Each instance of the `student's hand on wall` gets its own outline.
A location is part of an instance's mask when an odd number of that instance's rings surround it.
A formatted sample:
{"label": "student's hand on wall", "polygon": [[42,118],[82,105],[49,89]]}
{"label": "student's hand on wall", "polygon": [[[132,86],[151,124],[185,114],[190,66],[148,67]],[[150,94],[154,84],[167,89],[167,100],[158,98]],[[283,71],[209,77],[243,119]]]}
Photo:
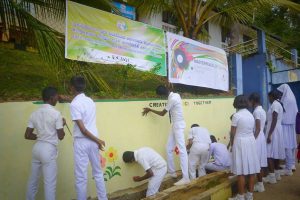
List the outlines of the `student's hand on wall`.
{"label": "student's hand on wall", "polygon": [[143,108],[142,116],[143,114],[143,116],[147,116],[147,115],[151,110],[152,109],[145,107],[147,108]]}

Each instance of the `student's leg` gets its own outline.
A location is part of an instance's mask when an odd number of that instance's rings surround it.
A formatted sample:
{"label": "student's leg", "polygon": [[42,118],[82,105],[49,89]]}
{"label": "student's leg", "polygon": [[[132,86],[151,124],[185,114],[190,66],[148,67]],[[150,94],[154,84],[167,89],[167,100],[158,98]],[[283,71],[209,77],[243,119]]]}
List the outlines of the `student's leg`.
{"label": "student's leg", "polygon": [[278,159],[274,159],[274,169],[276,170],[280,170],[280,160]]}
{"label": "student's leg", "polygon": [[44,186],[45,200],[55,200],[56,198],[56,190],[57,170],[57,165],[56,161],[57,155],[57,151],[55,147],[53,147],[48,149],[46,148],[44,149],[49,151],[45,153],[43,160],[42,168],[44,181]]}
{"label": "student's leg", "polygon": [[174,126],[174,124],[172,128],[175,135],[175,137],[178,147],[179,150],[180,164],[182,172],[183,179],[188,180],[189,180],[188,165],[188,156],[185,143],[184,131],[185,127],[185,123],[179,123]]}
{"label": "student's leg", "polygon": [[161,184],[167,172],[167,167],[164,167],[158,170],[154,171],[153,170],[154,176],[150,178],[148,185],[147,194],[146,192],[146,197],[152,196],[156,194],[159,190]]}
{"label": "student's leg", "polygon": [[198,177],[201,177],[206,175],[205,167],[209,159],[209,153],[208,149],[206,149],[202,151],[200,155],[200,162],[198,168]]}
{"label": "student's leg", "polygon": [[32,158],[31,174],[28,183],[26,196],[26,200],[34,200],[38,190],[39,179],[41,174],[41,166],[42,166],[40,161],[34,158]]}
{"label": "student's leg", "polygon": [[293,149],[286,148],[285,151],[286,155],[286,159],[285,168],[287,170],[292,170],[292,166],[295,164],[293,160],[295,159],[293,158],[295,158]]}
{"label": "student's leg", "polygon": [[196,179],[196,171],[197,167],[200,163],[200,156],[195,147],[195,145],[196,145],[198,144],[193,144],[190,150],[190,152],[188,156],[189,170],[189,176],[191,180]]}
{"label": "student's leg", "polygon": [[263,173],[263,169],[261,167],[260,173],[257,174],[257,180],[258,182],[262,182]]}
{"label": "student's leg", "polygon": [[172,174],[176,172],[175,167],[174,161],[174,157],[173,154],[176,143],[174,134],[171,128],[171,131],[170,131],[166,147],[167,157],[167,161],[168,173],[171,173]]}
{"label": "student's leg", "polygon": [[248,191],[251,193],[253,193],[255,180],[255,174],[250,174],[252,175],[248,175]]}
{"label": "student's leg", "polygon": [[100,159],[99,150],[97,144],[93,142],[91,142],[91,145],[88,153],[89,159],[91,163],[92,169],[92,173],[96,184],[98,200],[107,200],[106,188],[105,185],[104,178],[100,163]]}
{"label": "student's leg", "polygon": [[74,158],[75,180],[75,184],[77,195],[77,200],[85,200],[88,198],[86,197],[87,191],[87,172],[89,160],[87,153],[86,146],[86,140],[84,139],[75,139],[74,144]]}
{"label": "student's leg", "polygon": [[268,163],[269,173],[274,173],[274,160],[272,158],[268,158]]}
{"label": "student's leg", "polygon": [[243,195],[244,195],[245,191],[245,176],[243,175],[238,175],[237,179],[239,180],[237,180],[238,184],[238,194]]}

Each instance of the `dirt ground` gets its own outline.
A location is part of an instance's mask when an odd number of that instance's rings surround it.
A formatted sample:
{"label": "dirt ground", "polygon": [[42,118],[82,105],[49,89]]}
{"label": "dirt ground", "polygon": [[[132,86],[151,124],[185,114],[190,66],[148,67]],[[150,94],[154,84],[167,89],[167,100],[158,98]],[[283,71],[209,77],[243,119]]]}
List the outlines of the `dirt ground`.
{"label": "dirt ground", "polygon": [[282,179],[279,183],[271,185],[272,184],[265,184],[265,187],[266,191],[262,193],[255,193],[254,195],[254,199],[257,200],[300,200],[300,164],[297,164],[296,169],[297,167],[296,173],[295,171],[293,176],[286,177],[288,176],[282,176]]}

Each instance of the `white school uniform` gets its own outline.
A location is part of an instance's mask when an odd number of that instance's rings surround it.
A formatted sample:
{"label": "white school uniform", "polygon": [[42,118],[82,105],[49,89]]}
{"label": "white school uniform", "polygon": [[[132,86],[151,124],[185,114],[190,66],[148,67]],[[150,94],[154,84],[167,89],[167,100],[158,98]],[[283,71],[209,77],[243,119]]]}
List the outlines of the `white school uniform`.
{"label": "white school uniform", "polygon": [[37,141],[34,146],[32,152],[32,162],[31,175],[29,180],[27,189],[26,200],[34,200],[38,189],[39,178],[42,172],[44,180],[44,184],[45,200],[56,200],[56,188],[57,166],[56,160],[57,158],[57,146],[58,142],[57,129],[63,129],[63,123],[61,114],[52,106],[48,104],[44,104],[36,111],[32,114],[29,121],[28,126],[30,128],[36,129]]}
{"label": "white school uniform", "polygon": [[190,179],[193,179],[192,180],[196,178],[196,170],[198,167],[198,176],[200,177],[206,175],[205,167],[208,161],[209,157],[209,146],[211,143],[210,135],[207,129],[202,127],[194,127],[190,130],[188,139],[192,139],[193,143],[190,149],[189,156],[188,154],[189,167],[189,171]]}
{"label": "white school uniform", "polygon": [[[100,164],[99,149],[97,144],[83,135],[80,130],[75,122],[73,133],[74,139],[74,161],[75,167],[75,182],[78,200],[87,200],[87,176],[88,164],[90,160],[92,168],[92,172],[96,185],[97,191],[97,195],[99,200],[107,200],[106,190],[104,180],[103,173]],[[90,131],[94,136],[98,137],[98,131],[96,125],[96,106],[92,99],[88,97],[83,93],[76,96],[70,104],[70,108],[72,120],[82,120],[83,123],[86,129]]]}
{"label": "white school uniform", "polygon": [[167,166],[166,162],[157,152],[150,148],[146,147],[139,149],[135,151],[134,152],[135,161],[139,163],[144,169],[146,171],[150,169],[152,170],[153,174],[153,175],[149,180],[148,187],[146,195],[148,197],[156,194],[159,190],[161,184],[167,172]]}
{"label": "white school uniform", "polygon": [[284,138],[285,145],[286,159],[286,169],[288,170],[292,170],[292,169],[295,164],[295,151],[297,148],[297,144],[296,133],[295,129],[296,117],[298,110],[296,99],[292,91],[288,85],[287,84],[283,84],[277,88],[280,92],[282,92],[281,102],[282,102],[285,109],[285,111],[283,114],[282,126]]}
{"label": "white school uniform", "polygon": [[279,159],[285,159],[284,137],[283,135],[281,121],[282,123],[282,119],[283,109],[280,103],[276,100],[272,103],[272,104],[267,113],[267,126],[266,137],[268,136],[272,121],[272,115],[274,111],[278,114],[277,121],[275,128],[271,136],[271,143],[267,144],[267,154],[268,158]]}
{"label": "white school uniform", "polygon": [[181,98],[179,94],[171,92],[168,97],[168,100],[167,105],[165,109],[170,112],[169,113],[171,118],[171,129],[169,134],[168,141],[166,147],[167,152],[167,156],[168,172],[171,173],[175,173],[175,168],[173,151],[177,143],[178,148],[179,150],[180,164],[182,172],[183,178],[187,180],[189,180],[188,166],[188,157],[186,149],[184,133],[185,127],[186,125],[184,121],[183,114]]}
{"label": "white school uniform", "polygon": [[231,156],[225,144],[215,142],[210,145],[210,149],[209,152],[210,152],[210,156],[213,156],[214,160],[214,161],[207,163],[207,165],[205,167],[206,170],[213,171],[221,171],[230,169],[231,163]]}
{"label": "white school uniform", "polygon": [[[260,163],[260,167],[266,167],[268,166],[267,159],[267,147],[266,140],[264,132],[264,129],[266,121],[266,113],[262,107],[263,106],[257,106],[254,111],[253,114],[255,120],[260,120],[260,132],[256,139],[256,141],[258,157]],[[255,127],[254,130],[255,132]]]}
{"label": "white school uniform", "polygon": [[257,154],[255,137],[253,132],[254,126],[254,119],[252,114],[246,109],[241,109],[233,115],[232,122],[232,126],[236,127],[236,133],[234,137],[234,143],[232,149],[232,168],[231,166],[232,172],[236,175],[246,175],[255,174],[260,172],[260,166]]}

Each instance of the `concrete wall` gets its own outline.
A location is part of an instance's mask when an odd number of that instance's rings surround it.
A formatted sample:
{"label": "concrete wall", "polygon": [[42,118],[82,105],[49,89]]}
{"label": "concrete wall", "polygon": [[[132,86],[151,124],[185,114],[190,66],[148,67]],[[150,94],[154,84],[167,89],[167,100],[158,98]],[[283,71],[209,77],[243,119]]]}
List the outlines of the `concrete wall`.
{"label": "concrete wall", "polygon": [[209,27],[208,25],[209,29],[208,27],[210,37],[209,40],[209,45],[216,46],[214,47],[222,48],[222,33],[221,26],[217,24],[209,22]]}
{"label": "concrete wall", "polygon": [[[100,136],[107,142],[106,151],[102,154],[106,161],[104,168],[106,171],[110,167],[122,167],[120,171],[121,176],[116,175],[106,182],[108,193],[139,185],[132,181],[132,176],[137,175],[143,175],[144,171],[141,167],[136,164],[125,165],[121,159],[122,152],[126,150],[134,150],[143,146],[148,146],[153,148],[165,157],[165,145],[169,130],[169,120],[167,116],[163,118],[151,114],[147,117],[141,117],[142,107],[151,106],[162,110],[164,101],[156,100],[141,100],[139,101],[101,101],[96,103],[97,111],[97,125],[100,132]],[[0,175],[1,179],[0,186],[0,200],[11,200],[24,199],[26,190],[27,180],[30,172],[31,154],[31,150],[34,142],[25,140],[23,136],[30,114],[41,105],[30,102],[0,103],[0,132],[1,136],[0,145]],[[233,98],[217,98],[215,99],[195,99],[183,100],[185,118],[188,128],[193,123],[198,123],[202,126],[207,127],[211,133],[215,134],[220,141],[226,143],[228,142],[228,134],[230,127],[230,123],[229,116],[235,112],[232,106]],[[73,140],[66,129],[66,137],[59,145],[57,195],[57,199],[72,199],[76,198],[74,186],[73,159]],[[69,104],[59,104],[55,107],[61,112],[72,130],[72,123],[70,119],[69,108]],[[95,187],[90,170],[89,170],[88,180],[88,196],[96,197]],[[37,199],[43,199],[43,188],[41,184]],[[117,157],[110,158],[108,154],[111,150]],[[178,170],[178,158],[176,155],[177,168]],[[185,133],[189,133],[187,127]]]}

